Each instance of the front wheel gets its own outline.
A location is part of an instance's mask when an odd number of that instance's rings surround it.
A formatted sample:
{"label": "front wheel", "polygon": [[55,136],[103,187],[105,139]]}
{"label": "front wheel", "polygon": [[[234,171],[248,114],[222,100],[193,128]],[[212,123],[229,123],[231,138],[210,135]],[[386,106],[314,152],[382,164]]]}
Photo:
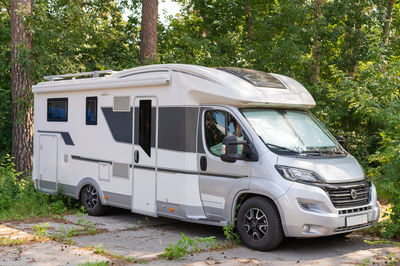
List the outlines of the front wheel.
{"label": "front wheel", "polygon": [[98,192],[95,187],[91,185],[86,185],[88,186],[83,187],[80,194],[80,199],[81,203],[87,211],[89,215],[94,216],[100,216],[106,213],[107,208],[101,204],[100,197]]}
{"label": "front wheel", "polygon": [[249,199],[243,203],[239,210],[237,220],[237,228],[242,241],[247,247],[262,251],[270,250],[277,247],[281,242],[283,238],[283,232],[280,219],[279,214],[275,206],[269,200],[259,197],[255,197]]}

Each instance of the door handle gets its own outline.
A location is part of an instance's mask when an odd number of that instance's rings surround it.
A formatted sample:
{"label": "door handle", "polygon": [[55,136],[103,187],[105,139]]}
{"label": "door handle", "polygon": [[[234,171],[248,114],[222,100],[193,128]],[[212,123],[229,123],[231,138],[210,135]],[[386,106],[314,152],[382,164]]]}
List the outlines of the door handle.
{"label": "door handle", "polygon": [[138,150],[135,150],[134,155],[134,162],[137,163],[139,162],[139,154]]}
{"label": "door handle", "polygon": [[201,171],[206,171],[207,169],[207,160],[206,156],[201,156],[200,161],[200,167]]}

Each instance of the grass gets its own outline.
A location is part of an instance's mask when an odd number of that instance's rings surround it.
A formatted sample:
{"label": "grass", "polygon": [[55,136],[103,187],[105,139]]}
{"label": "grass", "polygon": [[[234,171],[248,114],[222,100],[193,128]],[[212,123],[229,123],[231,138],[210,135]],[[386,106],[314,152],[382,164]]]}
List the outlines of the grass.
{"label": "grass", "polygon": [[33,240],[31,239],[12,239],[5,237],[1,237],[0,240],[0,246],[10,246],[21,245],[29,242]]}
{"label": "grass", "polygon": [[164,253],[160,255],[161,258],[165,258],[170,260],[177,259],[189,253],[197,253],[202,250],[200,246],[201,243],[205,243],[206,248],[215,247],[216,240],[215,236],[205,237],[197,237],[191,238],[187,237],[184,233],[181,233],[182,237],[180,240],[175,243],[171,243],[167,248],[166,246]]}
{"label": "grass", "polygon": [[30,219],[34,217],[47,217],[65,213],[68,209],[77,207],[77,201],[67,197],[48,195],[40,192],[35,189],[34,184],[30,176],[23,176],[14,170],[11,156],[6,156],[0,159],[0,221],[12,221]]}
{"label": "grass", "polygon": [[149,260],[141,258],[134,258],[126,256],[118,255],[119,254],[114,254],[105,249],[105,247],[101,244],[94,247],[89,246],[89,249],[93,251],[94,253],[99,255],[103,255],[112,259],[116,259],[123,260],[130,263],[145,264],[149,263]]}
{"label": "grass", "polygon": [[92,235],[98,233],[100,230],[96,229],[93,222],[85,219],[88,215],[84,213],[84,208],[81,208],[80,211],[77,211],[76,214],[79,218],[77,223],[83,228],[77,228],[75,227],[67,229],[62,225],[60,229],[52,234],[48,232],[49,226],[48,222],[43,224],[44,225],[38,224],[33,227],[36,236],[43,238],[46,238],[60,242],[71,244],[72,242],[72,237],[82,235]]}
{"label": "grass", "polygon": [[82,266],[108,266],[109,264],[109,262],[105,261],[96,262],[98,261],[94,262],[87,262],[80,264],[77,265]]}

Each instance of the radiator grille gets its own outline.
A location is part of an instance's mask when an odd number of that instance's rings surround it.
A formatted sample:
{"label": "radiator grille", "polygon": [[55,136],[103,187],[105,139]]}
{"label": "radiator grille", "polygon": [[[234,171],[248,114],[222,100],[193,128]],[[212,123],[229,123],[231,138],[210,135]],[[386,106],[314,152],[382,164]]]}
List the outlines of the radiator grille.
{"label": "radiator grille", "polygon": [[364,183],[355,184],[350,186],[342,187],[327,188],[330,198],[334,206],[338,208],[344,208],[348,207],[361,206],[369,203],[370,195],[370,183]]}

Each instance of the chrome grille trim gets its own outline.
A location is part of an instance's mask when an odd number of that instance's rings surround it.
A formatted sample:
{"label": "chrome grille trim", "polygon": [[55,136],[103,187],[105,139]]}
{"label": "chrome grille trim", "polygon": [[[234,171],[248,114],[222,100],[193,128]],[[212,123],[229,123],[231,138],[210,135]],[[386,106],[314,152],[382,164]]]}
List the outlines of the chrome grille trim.
{"label": "chrome grille trim", "polygon": [[[355,183],[348,184],[344,184],[330,185],[325,187],[325,189],[329,195],[329,196],[335,208],[343,208],[359,206],[365,205],[369,203],[370,199],[371,187],[371,183],[368,181],[364,181]],[[353,190],[353,196],[351,195]]]}

